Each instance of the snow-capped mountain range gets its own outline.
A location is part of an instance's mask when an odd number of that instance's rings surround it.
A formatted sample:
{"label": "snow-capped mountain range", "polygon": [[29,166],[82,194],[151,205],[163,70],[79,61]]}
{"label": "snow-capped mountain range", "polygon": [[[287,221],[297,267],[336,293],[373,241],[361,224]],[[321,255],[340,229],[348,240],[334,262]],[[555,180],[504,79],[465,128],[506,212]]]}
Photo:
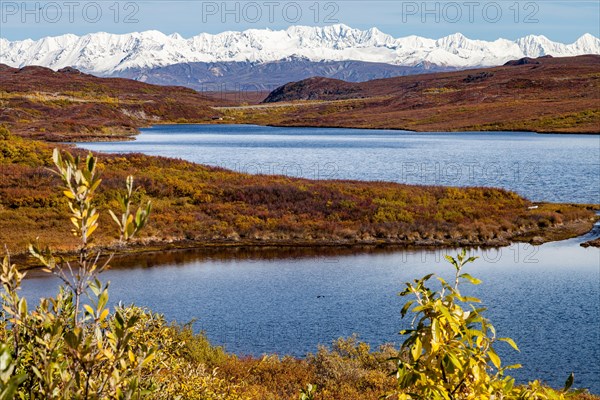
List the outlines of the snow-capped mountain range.
{"label": "snow-capped mountain range", "polygon": [[572,44],[565,44],[554,42],[543,36],[530,35],[514,41],[503,39],[492,41],[471,40],[458,33],[437,40],[414,36],[395,38],[374,28],[365,31],[338,24],[324,27],[293,26],[285,30],[278,31],[253,29],[240,32],[229,31],[214,35],[205,33],[186,39],[177,34],[166,35],[157,31],[149,31],[126,34],[95,33],[82,36],[70,34],[37,40],[9,41],[0,37],[0,62],[15,67],[38,65],[56,69],[71,66],[86,72],[101,75],[109,75],[131,69],[145,69],[192,62],[270,62],[298,57],[314,61],[340,61],[351,60],[407,66],[415,66],[426,63],[447,67],[463,68],[500,65],[509,60],[525,57],[554,56],[572,56],[586,54],[600,54],[600,39],[590,34],[585,34]]}

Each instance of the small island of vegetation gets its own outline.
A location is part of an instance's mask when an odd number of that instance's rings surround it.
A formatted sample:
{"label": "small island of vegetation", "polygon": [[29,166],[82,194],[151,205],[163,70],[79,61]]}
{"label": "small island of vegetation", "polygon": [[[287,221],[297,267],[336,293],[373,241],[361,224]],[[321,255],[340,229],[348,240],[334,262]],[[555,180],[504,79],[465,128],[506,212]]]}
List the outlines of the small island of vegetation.
{"label": "small island of vegetation", "polygon": [[[118,208],[121,185],[128,175],[139,176],[133,200],[150,199],[155,210],[154,222],[135,243],[135,251],[190,247],[258,245],[305,246],[390,245],[403,246],[502,246],[514,241],[533,241],[537,243],[577,236],[590,230],[596,218],[594,205],[558,204],[535,204],[510,191],[491,188],[463,188],[408,185],[380,182],[306,180],[281,176],[251,175],[165,158],[131,154],[127,156],[105,155],[98,161],[104,182],[95,201],[99,209]],[[62,196],[54,190],[60,181],[47,170],[53,147],[44,142],[13,136],[4,128],[0,141],[0,166],[3,170],[3,178],[0,182],[0,239],[14,255],[25,254],[29,238],[37,237],[60,252],[67,253],[76,250],[77,241],[69,235],[70,227]],[[100,232],[93,246],[123,251],[114,235]],[[106,214],[100,221],[108,224],[111,218]]]}

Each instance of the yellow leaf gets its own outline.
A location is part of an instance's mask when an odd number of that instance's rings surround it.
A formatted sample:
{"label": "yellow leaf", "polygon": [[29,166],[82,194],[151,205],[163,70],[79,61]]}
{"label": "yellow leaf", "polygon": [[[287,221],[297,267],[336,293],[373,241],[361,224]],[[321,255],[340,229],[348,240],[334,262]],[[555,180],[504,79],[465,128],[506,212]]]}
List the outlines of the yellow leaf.
{"label": "yellow leaf", "polygon": [[93,309],[90,305],[85,304],[84,306],[83,306],[86,312],[88,312],[88,314],[94,316],[95,314],[94,310]]}
{"label": "yellow leaf", "polygon": [[490,359],[496,368],[499,369],[501,365],[501,362],[499,357],[495,352],[491,347],[488,353]]}
{"label": "yellow leaf", "polygon": [[476,343],[477,347],[481,347],[483,342],[483,337],[481,336],[477,336]]}
{"label": "yellow leaf", "polygon": [[421,355],[422,349],[422,344],[420,339],[418,337],[415,341],[415,343],[412,348],[411,351],[412,356],[415,361],[417,361]]}
{"label": "yellow leaf", "polygon": [[87,235],[88,237],[92,235],[95,230],[97,229],[98,225],[95,225],[91,226],[88,230]]}
{"label": "yellow leaf", "polygon": [[472,368],[471,373],[475,381],[479,381],[480,377],[480,369],[478,365],[476,365]]}
{"label": "yellow leaf", "polygon": [[130,350],[128,352],[128,356],[131,363],[133,364],[135,361],[135,357],[134,353]]}
{"label": "yellow leaf", "polygon": [[518,347],[514,341],[510,338],[501,338],[498,340],[508,343],[511,347],[517,351],[520,351]]}
{"label": "yellow leaf", "polygon": [[147,365],[150,362],[155,358],[155,353],[153,353],[149,355],[143,360],[142,365],[143,366]]}
{"label": "yellow leaf", "polygon": [[104,309],[100,315],[99,318],[100,321],[102,321],[108,316],[109,312],[109,310],[108,309]]}

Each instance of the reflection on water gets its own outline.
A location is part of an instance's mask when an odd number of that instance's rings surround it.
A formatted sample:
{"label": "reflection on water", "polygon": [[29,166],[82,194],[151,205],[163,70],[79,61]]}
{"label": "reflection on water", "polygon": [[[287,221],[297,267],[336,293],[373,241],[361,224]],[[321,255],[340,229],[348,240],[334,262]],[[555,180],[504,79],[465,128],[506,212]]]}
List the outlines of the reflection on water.
{"label": "reflection on water", "polygon": [[[397,250],[368,248],[272,249],[243,248],[222,250],[183,251],[142,255],[125,260],[114,260],[115,268],[105,273],[102,279],[111,281],[111,301],[137,304],[165,314],[168,319],[186,322],[196,318],[195,329],[205,331],[213,343],[225,345],[229,351],[241,354],[279,353],[300,356],[316,350],[317,343],[327,344],[337,337],[358,333],[361,339],[375,345],[387,342],[401,343],[398,332],[410,322],[400,318],[401,299],[397,295],[404,282],[435,271],[449,278],[452,270],[443,260],[443,255],[453,250]],[[499,346],[508,363],[521,363],[525,367],[514,374],[522,381],[540,378],[555,386],[561,386],[569,372],[575,371],[578,384],[600,392],[599,342],[600,272],[600,249],[579,247],[582,238],[535,247],[523,244],[498,249],[472,250],[481,258],[466,270],[484,281],[481,286],[469,289],[469,293],[480,297],[489,308],[489,315],[501,335],[514,337],[522,353],[514,353],[505,346]],[[38,272],[30,275],[22,292],[29,297],[52,295],[59,282]]]}

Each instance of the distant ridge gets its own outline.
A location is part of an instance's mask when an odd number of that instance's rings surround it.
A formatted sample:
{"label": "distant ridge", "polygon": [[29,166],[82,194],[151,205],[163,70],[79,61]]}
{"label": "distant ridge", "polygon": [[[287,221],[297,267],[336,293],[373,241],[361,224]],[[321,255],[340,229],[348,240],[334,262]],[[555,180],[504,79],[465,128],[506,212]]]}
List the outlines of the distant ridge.
{"label": "distant ridge", "polygon": [[326,61],[316,62],[303,58],[293,57],[287,59],[263,63],[259,62],[231,62],[209,63],[197,62],[176,64],[162,67],[135,69],[114,72],[111,76],[126,78],[161,85],[170,85],[185,86],[203,92],[236,92],[271,91],[280,86],[292,81],[297,81],[316,76],[332,78],[353,82],[363,82],[369,80],[427,73],[450,71],[457,69],[450,67],[442,67],[427,63],[422,63],[416,66],[406,66],[350,60],[346,61]]}

